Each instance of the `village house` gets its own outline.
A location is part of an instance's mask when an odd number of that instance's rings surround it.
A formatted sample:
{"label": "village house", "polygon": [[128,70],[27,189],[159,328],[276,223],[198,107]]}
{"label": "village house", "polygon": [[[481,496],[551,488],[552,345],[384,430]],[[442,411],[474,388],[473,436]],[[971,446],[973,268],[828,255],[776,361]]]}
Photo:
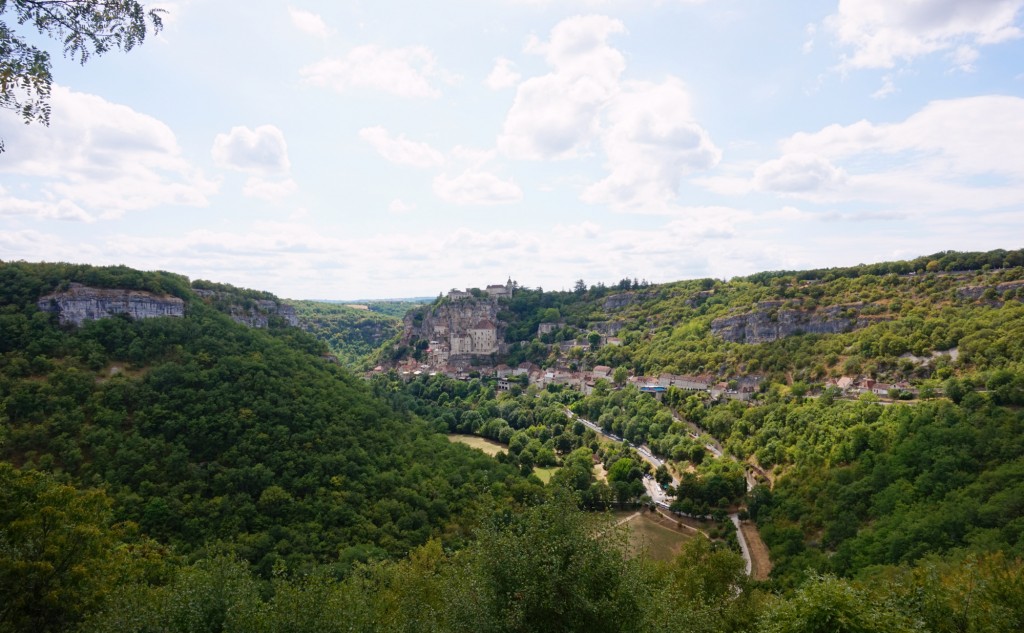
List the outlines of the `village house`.
{"label": "village house", "polygon": [[535,372],[541,369],[534,364],[527,361],[524,361],[518,365],[512,373],[517,376],[522,375],[531,375]]}
{"label": "village house", "polygon": [[545,322],[539,323],[538,328],[538,336],[550,333],[555,331],[564,327],[565,323],[563,320],[558,322]]}

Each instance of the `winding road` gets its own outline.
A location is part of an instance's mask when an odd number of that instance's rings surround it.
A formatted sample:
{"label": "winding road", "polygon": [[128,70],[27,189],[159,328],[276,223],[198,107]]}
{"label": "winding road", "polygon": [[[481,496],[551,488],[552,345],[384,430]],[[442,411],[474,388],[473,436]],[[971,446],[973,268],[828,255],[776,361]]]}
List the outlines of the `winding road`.
{"label": "winding road", "polygon": [[[600,435],[612,441],[625,443],[636,450],[639,455],[656,469],[664,464],[664,461],[653,455],[649,448],[643,445],[636,446],[613,434],[607,433],[599,426],[593,422],[578,416],[566,407],[565,412],[570,419],[577,420]],[[748,576],[752,575],[753,563],[748,543],[741,527],[741,523],[738,513],[732,513],[728,516],[736,528],[736,535],[745,564],[745,571]],[[644,486],[655,505],[665,510],[669,509],[669,497],[653,478],[645,476],[643,480]],[[709,442],[704,445],[706,449],[717,458],[723,458],[723,451],[714,444]],[[749,472],[746,477],[746,485],[748,491],[752,489],[756,482]],[[699,435],[691,430],[690,435],[693,439],[699,439]],[[678,486],[679,480],[673,475],[673,487]],[[738,461],[734,456],[730,456],[734,461]]]}

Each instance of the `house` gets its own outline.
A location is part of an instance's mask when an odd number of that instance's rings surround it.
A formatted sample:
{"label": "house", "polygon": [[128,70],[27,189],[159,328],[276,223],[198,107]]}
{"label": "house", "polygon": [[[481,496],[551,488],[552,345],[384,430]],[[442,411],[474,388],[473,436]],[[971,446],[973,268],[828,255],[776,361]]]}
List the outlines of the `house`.
{"label": "house", "polygon": [[452,300],[455,300],[468,298],[472,296],[468,291],[461,291],[454,288],[449,291],[447,297]]}
{"label": "house", "polygon": [[495,374],[498,379],[505,379],[514,374],[514,370],[506,364],[499,364],[495,369]]}
{"label": "house", "polygon": [[602,378],[608,379],[612,374],[613,371],[611,367],[602,365],[597,365],[592,369],[591,374],[595,379]]}
{"label": "house", "polygon": [[512,374],[517,376],[522,375],[530,375],[536,371],[541,370],[536,365],[528,361],[524,361],[517,366],[513,371]]}
{"label": "house", "polygon": [[488,285],[485,291],[490,297],[497,298],[510,298],[512,297],[514,285],[510,277],[505,285]]}
{"label": "house", "polygon": [[709,389],[710,383],[708,379],[695,376],[680,375],[674,378],[672,386],[685,391],[705,391]]}

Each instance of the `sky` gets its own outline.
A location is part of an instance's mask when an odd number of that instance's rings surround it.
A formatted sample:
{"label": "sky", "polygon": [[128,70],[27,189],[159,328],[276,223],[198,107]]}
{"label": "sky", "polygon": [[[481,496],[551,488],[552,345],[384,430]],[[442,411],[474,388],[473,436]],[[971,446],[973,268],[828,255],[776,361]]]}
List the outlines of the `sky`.
{"label": "sky", "polygon": [[113,52],[81,64],[61,58],[59,44],[38,36],[31,39],[54,53],[51,126],[23,125],[14,113],[0,110],[0,260],[64,261],[160,270],[262,290],[293,299],[357,299],[415,297],[514,280],[524,286],[556,290],[629,278],[660,282],[906,259],[945,250],[967,251],[1024,248],[1024,0],[657,0],[271,1],[178,0],[143,4],[164,10],[165,30],[128,53]]}

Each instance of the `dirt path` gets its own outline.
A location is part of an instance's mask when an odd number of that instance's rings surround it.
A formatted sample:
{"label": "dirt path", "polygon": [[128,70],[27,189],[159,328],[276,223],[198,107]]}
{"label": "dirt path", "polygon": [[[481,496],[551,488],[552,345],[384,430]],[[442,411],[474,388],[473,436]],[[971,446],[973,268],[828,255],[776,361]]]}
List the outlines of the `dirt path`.
{"label": "dirt path", "polygon": [[626,517],[616,522],[612,527],[618,527],[628,522],[641,515],[641,511],[638,511],[633,514]]}
{"label": "dirt path", "polygon": [[685,518],[669,514],[658,508],[658,514],[662,517],[677,525],[678,527],[687,529],[706,537],[706,533],[701,529],[689,524]]}
{"label": "dirt path", "polygon": [[769,555],[769,550],[761,538],[758,530],[755,524],[749,521],[743,521],[740,525],[740,529],[745,538],[749,551],[752,568],[750,574],[753,579],[761,581],[767,579],[773,567]]}

